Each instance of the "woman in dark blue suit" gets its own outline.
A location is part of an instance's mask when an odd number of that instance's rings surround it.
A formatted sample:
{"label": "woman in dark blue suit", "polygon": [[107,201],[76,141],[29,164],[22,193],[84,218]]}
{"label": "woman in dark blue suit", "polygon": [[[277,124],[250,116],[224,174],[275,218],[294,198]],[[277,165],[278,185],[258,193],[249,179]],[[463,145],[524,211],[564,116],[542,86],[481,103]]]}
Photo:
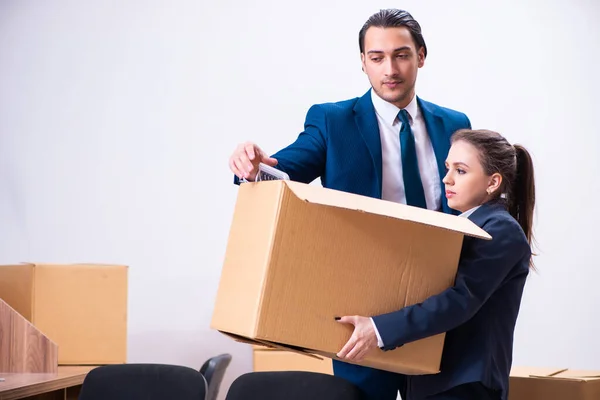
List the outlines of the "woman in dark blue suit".
{"label": "woman in dark blue suit", "polygon": [[[371,351],[389,351],[410,342],[447,331],[440,373],[435,375],[409,376],[390,374],[387,379],[372,383],[356,382],[368,395],[369,400],[392,400],[396,398],[396,388],[401,387],[402,398],[410,400],[507,400],[513,345],[513,335],[525,282],[532,264],[532,223],[535,200],[535,190],[532,160],[527,150],[519,145],[512,146],[498,133],[482,130],[461,130],[452,135],[452,144],[446,161],[447,173],[443,180],[449,207],[461,212],[493,237],[490,241],[474,238],[464,238],[455,286],[422,302],[391,313],[372,317],[350,316],[342,317],[340,322],[354,324],[354,333],[338,355],[343,360],[358,362]],[[350,364],[338,363],[335,368],[357,368]],[[343,376],[345,371],[335,371]]]}

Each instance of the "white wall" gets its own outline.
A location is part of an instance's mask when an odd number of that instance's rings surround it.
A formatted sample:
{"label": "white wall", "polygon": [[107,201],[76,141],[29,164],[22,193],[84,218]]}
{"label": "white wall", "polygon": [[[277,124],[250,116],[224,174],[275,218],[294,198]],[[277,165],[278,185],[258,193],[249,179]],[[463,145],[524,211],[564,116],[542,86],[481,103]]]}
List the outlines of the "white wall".
{"label": "white wall", "polygon": [[[234,357],[224,390],[234,377],[251,369],[250,350],[208,329],[236,193],[226,161],[237,142],[253,139],[271,153],[293,140],[301,128],[306,110],[312,103],[341,100],[363,94],[369,85],[360,68],[356,33],[369,15],[381,8],[397,6],[397,2],[332,1],[308,0],[292,5],[271,1],[66,1],[2,1],[0,5],[0,262],[30,261],[127,263],[130,267],[129,361],[170,362],[198,367],[208,356],[229,351]],[[521,364],[600,369],[600,338],[597,243],[599,185],[598,181],[600,140],[597,120],[600,86],[598,53],[600,4],[594,0],[507,2],[492,5],[477,1],[448,2],[441,1],[404,1],[402,5],[422,23],[430,54],[419,76],[418,93],[422,98],[467,112],[475,127],[494,129],[529,147],[535,158],[538,185],[537,238],[540,243],[539,272],[528,283],[516,336],[515,363]]]}

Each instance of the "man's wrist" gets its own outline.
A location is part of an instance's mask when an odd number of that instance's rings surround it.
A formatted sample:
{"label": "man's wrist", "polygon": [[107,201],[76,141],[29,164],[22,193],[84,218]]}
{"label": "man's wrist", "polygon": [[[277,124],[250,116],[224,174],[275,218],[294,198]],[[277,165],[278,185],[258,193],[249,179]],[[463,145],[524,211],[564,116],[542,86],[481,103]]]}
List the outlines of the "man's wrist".
{"label": "man's wrist", "polygon": [[374,328],[377,339],[377,344],[379,348],[383,348],[384,346],[384,344],[378,330],[373,318],[370,318],[373,328]]}

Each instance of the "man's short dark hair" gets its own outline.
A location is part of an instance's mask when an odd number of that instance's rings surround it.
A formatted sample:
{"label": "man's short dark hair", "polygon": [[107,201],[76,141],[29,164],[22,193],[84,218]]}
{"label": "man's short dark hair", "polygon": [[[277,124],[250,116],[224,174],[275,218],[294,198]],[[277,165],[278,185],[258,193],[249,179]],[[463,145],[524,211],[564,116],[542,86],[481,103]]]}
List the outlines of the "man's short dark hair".
{"label": "man's short dark hair", "polygon": [[398,27],[406,27],[410,32],[416,47],[417,52],[421,47],[423,48],[425,57],[427,56],[427,49],[421,30],[419,23],[414,19],[410,13],[404,10],[396,9],[385,9],[373,14],[364,24],[359,33],[359,44],[360,52],[364,54],[364,42],[366,31],[371,27],[389,28]]}

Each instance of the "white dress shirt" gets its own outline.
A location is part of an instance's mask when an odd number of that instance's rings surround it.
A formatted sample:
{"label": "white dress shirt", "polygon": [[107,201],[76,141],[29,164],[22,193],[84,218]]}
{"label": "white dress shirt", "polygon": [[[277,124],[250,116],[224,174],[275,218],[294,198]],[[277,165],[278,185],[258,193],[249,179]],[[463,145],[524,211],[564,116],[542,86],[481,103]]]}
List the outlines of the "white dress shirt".
{"label": "white dress shirt", "polygon": [[[394,105],[380,98],[372,89],[371,96],[379,127],[382,149],[382,199],[406,204],[406,198],[404,187],[400,143],[400,131],[402,124],[397,117],[400,109]],[[409,113],[411,127],[414,137],[420,175],[423,186],[427,208],[433,210],[439,210],[441,206],[441,190],[440,179],[437,162],[432,144],[428,134],[422,114],[418,107],[416,95],[405,109]]]}
{"label": "white dress shirt", "polygon": [[[400,108],[380,98],[372,89],[371,96],[378,123],[382,148],[382,199],[407,204],[404,187],[400,143],[400,130],[403,123],[397,119]],[[412,131],[414,136],[420,176],[423,186],[427,208],[431,210],[439,210],[441,206],[441,185],[437,162],[432,144],[430,139],[415,95],[405,109],[408,113]],[[371,319],[378,341],[378,345],[381,349],[385,345],[372,318]]]}
{"label": "white dress shirt", "polygon": [[476,206],[460,214],[459,216],[467,218],[481,206],[479,205],[480,206]]}

